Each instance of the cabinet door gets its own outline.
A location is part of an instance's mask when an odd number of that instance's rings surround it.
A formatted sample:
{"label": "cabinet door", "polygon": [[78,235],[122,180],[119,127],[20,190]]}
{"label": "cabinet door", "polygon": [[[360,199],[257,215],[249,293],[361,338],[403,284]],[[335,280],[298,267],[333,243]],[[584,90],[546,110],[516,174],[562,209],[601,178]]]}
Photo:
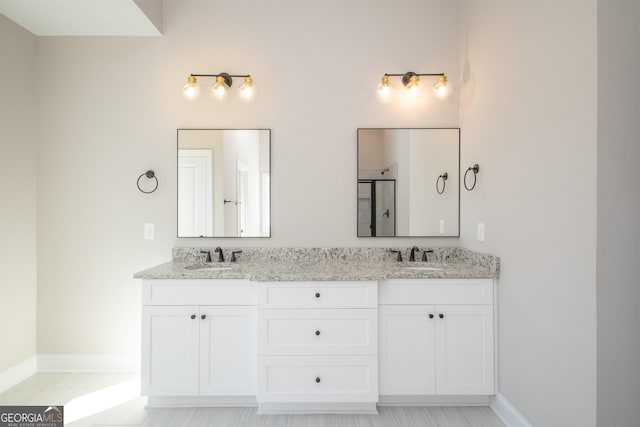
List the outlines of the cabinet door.
{"label": "cabinet door", "polygon": [[202,306],[200,310],[200,323],[201,327],[200,338],[200,395],[255,395],[257,387],[257,331],[256,306]]}
{"label": "cabinet door", "polygon": [[493,308],[489,305],[442,305],[436,307],[436,394],[447,395],[462,394],[466,395],[479,394],[494,394],[494,358],[493,325]]}
{"label": "cabinet door", "polygon": [[198,391],[198,357],[199,335],[198,308],[186,306],[144,306],[142,310],[142,395],[170,396],[195,395]]}
{"label": "cabinet door", "polygon": [[380,395],[431,395],[435,393],[435,350],[434,345],[435,317],[429,317],[435,313],[433,305],[390,306],[379,306],[380,348],[379,346],[380,380]]}

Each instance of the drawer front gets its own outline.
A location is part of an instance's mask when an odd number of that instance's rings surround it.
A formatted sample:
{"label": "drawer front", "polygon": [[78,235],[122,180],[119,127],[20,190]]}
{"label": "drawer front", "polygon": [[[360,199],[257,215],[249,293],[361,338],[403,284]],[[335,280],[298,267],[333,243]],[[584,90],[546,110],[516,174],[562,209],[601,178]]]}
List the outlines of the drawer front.
{"label": "drawer front", "polygon": [[200,280],[186,279],[184,280],[144,280],[142,284],[142,305],[257,305],[256,284],[243,280]]}
{"label": "drawer front", "polygon": [[259,389],[257,398],[258,402],[376,402],[378,398],[377,379],[377,362],[375,356],[327,356],[323,357],[305,356],[261,356],[259,360]]}
{"label": "drawer front", "polygon": [[272,283],[262,283],[258,285],[258,303],[260,307],[267,308],[377,308],[377,282],[274,282]]}
{"label": "drawer front", "polygon": [[375,355],[377,351],[377,314],[376,309],[339,309],[317,310],[275,309],[273,310],[259,310],[258,321],[259,328],[258,337],[258,353],[264,355]]}
{"label": "drawer front", "polygon": [[409,305],[432,304],[493,304],[493,279],[394,279],[381,282],[379,299],[381,305],[394,304]]}

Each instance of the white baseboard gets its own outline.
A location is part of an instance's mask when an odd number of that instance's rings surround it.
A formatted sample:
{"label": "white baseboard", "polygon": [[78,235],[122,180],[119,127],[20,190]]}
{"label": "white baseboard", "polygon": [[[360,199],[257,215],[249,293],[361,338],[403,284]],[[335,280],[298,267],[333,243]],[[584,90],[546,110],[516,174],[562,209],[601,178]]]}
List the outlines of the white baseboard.
{"label": "white baseboard", "polygon": [[0,393],[23,381],[37,372],[37,363],[36,356],[32,356],[19,364],[0,373]]}
{"label": "white baseboard", "polygon": [[37,356],[37,372],[140,372],[140,359],[139,355],[111,355],[89,354],[46,354]]}
{"label": "white baseboard", "polygon": [[516,408],[502,395],[498,393],[490,404],[490,407],[507,427],[533,427]]}

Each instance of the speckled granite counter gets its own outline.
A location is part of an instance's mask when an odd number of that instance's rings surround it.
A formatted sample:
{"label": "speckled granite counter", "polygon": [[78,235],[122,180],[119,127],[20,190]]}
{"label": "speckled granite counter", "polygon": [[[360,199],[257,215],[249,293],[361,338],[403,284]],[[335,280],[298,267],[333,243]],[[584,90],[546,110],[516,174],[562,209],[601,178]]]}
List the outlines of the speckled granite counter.
{"label": "speckled granite counter", "polygon": [[[429,254],[431,262],[396,262],[393,250],[400,250],[403,254],[404,259],[409,259],[410,248],[258,248],[224,249],[226,259],[230,259],[231,250],[243,250],[238,263],[204,263],[202,250],[207,248],[174,248],[173,261],[136,273],[133,278],[148,279],[241,279],[266,282],[279,281],[355,281],[421,278],[497,278],[499,274],[499,258],[490,255],[477,253],[461,248],[432,248],[434,252]],[[421,259],[421,251],[415,257]]]}

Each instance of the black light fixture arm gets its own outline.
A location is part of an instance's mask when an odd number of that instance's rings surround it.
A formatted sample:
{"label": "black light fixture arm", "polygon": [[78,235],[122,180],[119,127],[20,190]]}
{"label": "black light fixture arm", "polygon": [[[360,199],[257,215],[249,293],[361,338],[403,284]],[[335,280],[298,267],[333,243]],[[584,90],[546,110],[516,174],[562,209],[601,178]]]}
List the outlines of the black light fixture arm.
{"label": "black light fixture arm", "polygon": [[231,78],[246,78],[251,76],[247,74],[239,75],[233,75],[226,73],[222,72],[224,73],[214,74],[190,74],[191,77],[205,77],[212,78],[223,77],[224,80],[226,85],[230,87],[232,86],[233,79]]}
{"label": "black light fixture arm", "polygon": [[399,76],[397,77],[403,77],[406,75],[427,76],[445,76],[445,74],[443,73],[420,73],[409,72],[400,74],[390,73],[386,73],[383,75],[393,77]]}

